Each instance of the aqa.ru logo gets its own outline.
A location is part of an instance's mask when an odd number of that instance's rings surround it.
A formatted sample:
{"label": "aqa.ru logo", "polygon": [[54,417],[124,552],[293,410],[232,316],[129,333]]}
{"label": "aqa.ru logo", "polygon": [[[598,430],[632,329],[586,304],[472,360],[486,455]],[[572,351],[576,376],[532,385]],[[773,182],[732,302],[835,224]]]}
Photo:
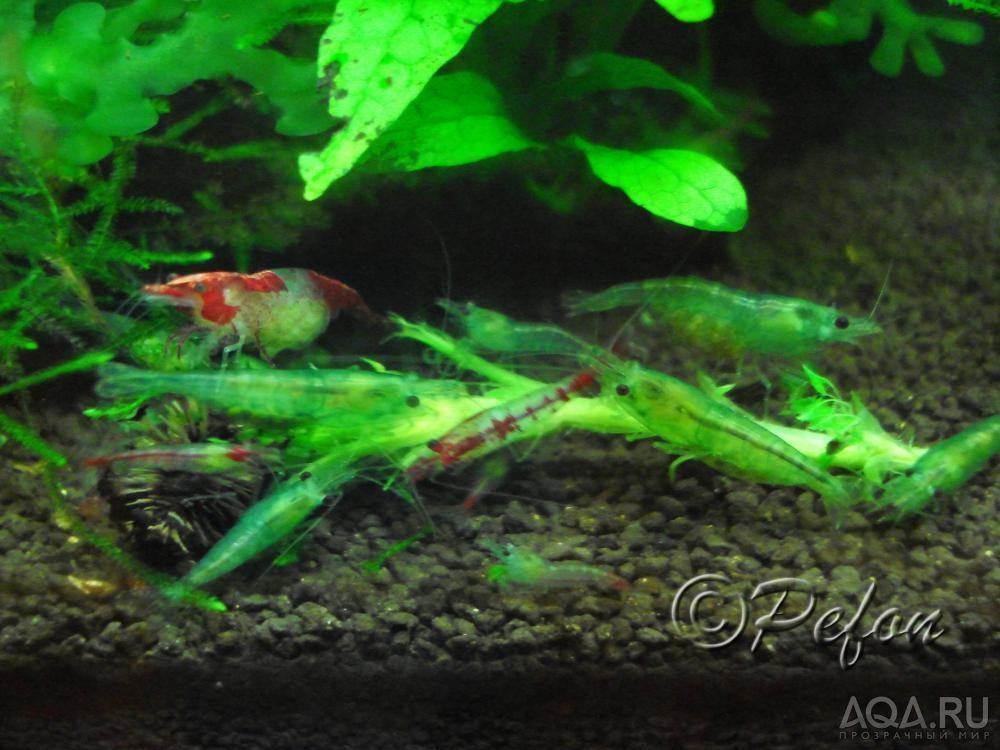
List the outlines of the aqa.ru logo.
{"label": "aqa.ru logo", "polygon": [[938,735],[947,730],[963,730],[959,736],[966,735],[970,738],[980,739],[990,734],[977,731],[973,734],[964,730],[980,730],[989,722],[988,698],[983,696],[981,710],[978,717],[974,715],[974,698],[964,698],[964,723],[962,715],[963,700],[956,697],[939,697],[937,717],[932,714],[926,719],[915,696],[911,696],[901,716],[894,701],[888,697],[880,696],[873,698],[868,702],[863,711],[856,697],[852,695],[840,725],[841,730],[857,727],[863,730],[873,729],[878,730],[935,730]]}

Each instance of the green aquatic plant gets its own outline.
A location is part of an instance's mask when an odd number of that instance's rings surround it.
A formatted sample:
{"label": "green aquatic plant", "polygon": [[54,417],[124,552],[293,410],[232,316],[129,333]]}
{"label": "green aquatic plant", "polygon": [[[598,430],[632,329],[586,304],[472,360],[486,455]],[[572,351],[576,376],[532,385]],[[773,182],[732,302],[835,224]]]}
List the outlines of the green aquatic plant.
{"label": "green aquatic plant", "polygon": [[5,334],[0,339],[0,367],[12,368],[14,351],[38,347],[36,342],[26,334],[31,328],[64,333],[69,339],[71,332],[108,331],[94,291],[95,285],[116,296],[131,292],[132,281],[126,269],[146,270],[155,264],[192,263],[212,258],[206,251],[178,252],[150,249],[137,242],[128,241],[114,232],[115,223],[122,215],[143,213],[178,214],[180,208],[165,200],[126,193],[135,171],[134,149],[124,146],[113,155],[106,177],[79,171],[72,180],[54,179],[31,159],[9,131],[0,130],[0,144],[9,145],[19,158],[6,161],[0,174],[0,289],[0,316],[10,316],[14,322],[4,324]]}
{"label": "green aquatic plant", "polygon": [[[208,252],[176,252],[153,250],[115,235],[113,226],[120,215],[146,212],[177,213],[176,207],[165,201],[127,194],[127,186],[134,172],[133,150],[124,146],[114,154],[107,177],[82,173],[74,181],[56,180],[44,173],[10,131],[0,128],[0,139],[23,158],[7,160],[0,168],[0,384],[0,395],[14,393],[63,374],[86,369],[111,358],[116,342],[121,344],[137,330],[115,331],[98,305],[104,294],[113,299],[131,291],[130,269],[147,269],[155,263],[190,262],[211,258]],[[94,348],[82,355],[34,374],[25,374],[20,355],[38,348],[42,339],[70,341],[77,349]],[[1,431],[37,452],[42,443],[36,434],[27,444],[24,439],[32,430],[23,425],[15,432],[0,426]],[[17,423],[8,416],[6,427]]]}
{"label": "green aquatic plant", "polygon": [[[737,231],[747,220],[746,198],[739,180],[698,136],[725,130],[763,135],[761,127],[735,110],[745,110],[748,102],[675,76],[653,61],[615,54],[612,50],[639,6],[636,2],[573,5],[558,3],[504,5],[498,0],[426,0],[415,4],[389,3],[375,5],[353,0],[340,3],[319,47],[320,82],[329,92],[329,112],[341,125],[323,151],[302,154],[299,163],[309,200],[317,197],[346,174],[400,172],[461,165],[504,154],[529,150],[544,154],[556,169],[565,169],[570,152],[582,153],[594,174],[650,212],[680,224],[713,231]],[[672,124],[664,123],[652,107],[636,112],[636,128],[608,143],[608,118],[596,113],[592,102],[611,92],[667,91],[678,98],[690,111]],[[708,20],[713,12],[712,2],[661,2],[676,20],[690,23]],[[571,57],[557,55],[559,24],[568,17],[577,34]],[[440,72],[442,65],[452,58],[467,70]],[[534,38],[549,46],[539,56],[526,43]]]}
{"label": "green aquatic plant", "polygon": [[277,109],[278,132],[301,135],[327,129],[331,123],[316,92],[313,60],[297,58],[262,46],[287,25],[313,20],[320,3],[303,0],[276,0],[252,4],[238,0],[203,0],[195,4],[173,0],[141,0],[109,8],[95,2],[78,2],[65,7],[46,27],[35,22],[33,0],[3,0],[4,17],[17,19],[6,27],[0,63],[0,71],[8,82],[0,99],[0,119],[9,118],[34,156],[71,164],[91,164],[107,156],[113,148],[113,138],[140,134],[155,126],[163,109],[157,97],[171,95],[199,80],[233,76],[250,84]]}
{"label": "green aquatic plant", "polygon": [[857,395],[853,394],[850,401],[843,398],[834,384],[807,365],[803,365],[801,375],[789,374],[784,381],[789,389],[786,413],[813,430],[830,437],[830,442],[819,460],[828,465],[848,455],[856,456],[851,462],[868,481],[876,485],[882,483],[886,475],[905,470],[921,459],[927,449],[909,445],[887,432],[869,410],[864,407]]}
{"label": "green aquatic plant", "polygon": [[[787,7],[785,0],[756,0],[754,7],[759,21],[764,29],[780,40],[794,44],[821,45],[836,45],[862,41],[869,36],[874,21],[877,17],[885,30],[869,59],[871,66],[885,76],[898,76],[902,70],[907,50],[920,70],[926,76],[942,76],[946,67],[933,42],[932,37],[962,45],[976,45],[982,40],[983,32],[981,25],[971,21],[921,14],[913,10],[907,0],[833,0],[825,7],[803,17]],[[972,9],[996,12],[996,7],[988,3],[963,2],[957,3]]]}
{"label": "green aquatic plant", "polygon": [[[49,174],[72,175],[76,166],[97,164],[125,139],[174,148],[217,162],[239,158],[270,159],[290,142],[248,141],[209,146],[194,141],[189,130],[224,110],[251,106],[274,118],[279,135],[297,137],[328,132],[327,146],[298,155],[307,200],[316,198],[347,175],[385,182],[388,175],[459,166],[506,154],[531,151],[513,163],[524,169],[527,188],[560,211],[579,203],[584,184],[578,177],[586,169],[651,213],[677,223],[708,231],[738,231],[747,220],[747,195],[733,171],[740,165],[735,142],[741,135],[766,136],[760,121],[767,108],[751,98],[724,91],[712,83],[707,42],[688,29],[712,21],[715,6],[708,0],[660,0],[665,37],[700,39],[700,60],[674,60],[666,47],[663,62],[620,53],[616,49],[642,3],[594,0],[585,3],[488,0],[388,0],[374,4],[360,0],[281,0],[259,4],[232,0],[138,0],[105,5],[92,1],[50,6],[30,0],[4,0],[0,7],[9,21],[0,40],[0,123]],[[761,0],[757,6],[763,25],[796,42],[827,45],[865,37],[877,16],[887,28],[872,61],[881,72],[898,73],[907,46],[925,73],[944,72],[930,36],[973,45],[983,34],[976,22],[919,16],[902,0],[837,0],[804,20],[776,0]],[[256,93],[249,101],[229,91],[190,112],[171,112],[173,96],[202,80],[242,82]],[[197,189],[195,197],[204,211],[226,212],[211,189]],[[248,266],[249,244],[237,231],[231,242],[241,266]],[[681,65],[697,71],[684,77],[667,69]]]}

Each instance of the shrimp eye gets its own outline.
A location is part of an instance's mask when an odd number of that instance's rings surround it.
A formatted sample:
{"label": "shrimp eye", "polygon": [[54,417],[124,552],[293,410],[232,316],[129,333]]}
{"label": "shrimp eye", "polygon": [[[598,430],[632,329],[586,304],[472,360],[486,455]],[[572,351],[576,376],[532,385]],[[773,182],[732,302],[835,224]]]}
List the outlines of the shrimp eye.
{"label": "shrimp eye", "polygon": [[626,396],[630,394],[630,389],[628,385],[623,383],[617,385],[615,389],[616,394],[620,396]]}
{"label": "shrimp eye", "polygon": [[197,282],[194,286],[194,291],[200,294],[205,292],[206,288],[205,284],[201,282]]}
{"label": "shrimp eye", "polygon": [[415,408],[420,405],[420,398],[414,394],[407,397],[405,402],[407,406],[411,408]]}
{"label": "shrimp eye", "polygon": [[848,328],[850,323],[848,316],[841,315],[836,318],[834,322],[835,327],[842,330]]}
{"label": "shrimp eye", "polygon": [[308,471],[304,471],[300,473],[299,478],[302,481],[306,481],[311,478],[312,474],[312,473]]}

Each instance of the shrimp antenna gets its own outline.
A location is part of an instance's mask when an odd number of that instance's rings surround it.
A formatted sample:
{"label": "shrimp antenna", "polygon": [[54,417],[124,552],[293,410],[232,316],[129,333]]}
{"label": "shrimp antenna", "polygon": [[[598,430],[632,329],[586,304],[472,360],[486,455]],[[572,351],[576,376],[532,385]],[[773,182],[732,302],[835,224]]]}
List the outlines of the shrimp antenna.
{"label": "shrimp antenna", "polygon": [[893,267],[894,259],[890,259],[885,276],[882,283],[881,287],[871,311],[868,317],[869,320],[873,319],[874,315],[886,292],[888,285],[891,273]]}
{"label": "shrimp antenna", "polygon": [[[444,264],[445,278],[443,293],[444,297],[450,300],[452,295],[452,270],[449,253],[446,242],[434,223],[424,215],[420,217],[428,226],[438,241]],[[448,312],[446,310],[441,326],[444,330],[448,319]]]}

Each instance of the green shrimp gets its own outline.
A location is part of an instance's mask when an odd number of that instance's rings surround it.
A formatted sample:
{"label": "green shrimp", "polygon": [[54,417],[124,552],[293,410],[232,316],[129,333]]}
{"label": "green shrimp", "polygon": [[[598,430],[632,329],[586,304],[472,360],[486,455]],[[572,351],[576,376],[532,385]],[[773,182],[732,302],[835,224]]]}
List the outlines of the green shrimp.
{"label": "green shrimp", "polygon": [[338,454],[331,454],[308,465],[305,470],[279,484],[266,496],[246,512],[239,520],[206,554],[182,580],[184,586],[198,588],[235,569],[269,549],[293,533],[327,497],[337,492],[357,475],[358,469],[351,461]]}
{"label": "green shrimp", "polygon": [[623,410],[664,441],[666,451],[682,454],[682,459],[695,458],[730,476],[762,483],[806,486],[820,494],[829,507],[842,508],[852,504],[852,497],[842,481],[829,473],[816,462],[759,424],[748,414],[718,395],[710,395],[671,376],[644,368],[633,362],[606,368],[609,376],[602,384],[602,398],[614,398]]}
{"label": "green shrimp", "polygon": [[487,578],[502,588],[513,586],[537,589],[564,589],[597,584],[621,591],[627,590],[629,585],[626,580],[603,568],[575,561],[550,561],[538,554],[511,544],[501,545],[489,540],[481,542],[501,563],[489,567]]}
{"label": "green shrimp", "polygon": [[836,343],[854,343],[858,338],[880,333],[881,329],[873,320],[844,315],[834,308],[787,296],[750,293],[694,277],[677,277],[622,284],[592,295],[578,294],[567,297],[567,306],[573,314],[611,310],[618,307],[648,305],[654,316],[691,345],[716,355],[737,358],[750,354],[800,359],[807,358],[826,345]]}
{"label": "green shrimp", "polygon": [[510,354],[544,354],[577,356],[589,347],[587,343],[555,325],[522,322],[514,320],[499,312],[469,303],[456,303],[449,300],[438,300],[437,304],[445,309],[462,327],[464,334],[462,341],[477,350]]}
{"label": "green shrimp", "polygon": [[146,370],[109,362],[99,368],[98,395],[108,398],[150,397],[167,394],[182,394],[230,412],[268,418],[293,420],[356,419],[359,425],[368,425],[373,417],[388,415],[394,417],[416,408],[424,397],[460,398],[468,395],[468,385],[455,381],[425,379],[412,375],[354,370],[209,370],[182,372],[165,372]]}
{"label": "green shrimp", "polygon": [[904,474],[888,482],[877,499],[879,507],[891,509],[897,518],[917,512],[930,502],[936,492],[952,492],[964,484],[994,456],[1000,451],[1000,413],[987,418],[967,428],[961,432],[934,445]]}

